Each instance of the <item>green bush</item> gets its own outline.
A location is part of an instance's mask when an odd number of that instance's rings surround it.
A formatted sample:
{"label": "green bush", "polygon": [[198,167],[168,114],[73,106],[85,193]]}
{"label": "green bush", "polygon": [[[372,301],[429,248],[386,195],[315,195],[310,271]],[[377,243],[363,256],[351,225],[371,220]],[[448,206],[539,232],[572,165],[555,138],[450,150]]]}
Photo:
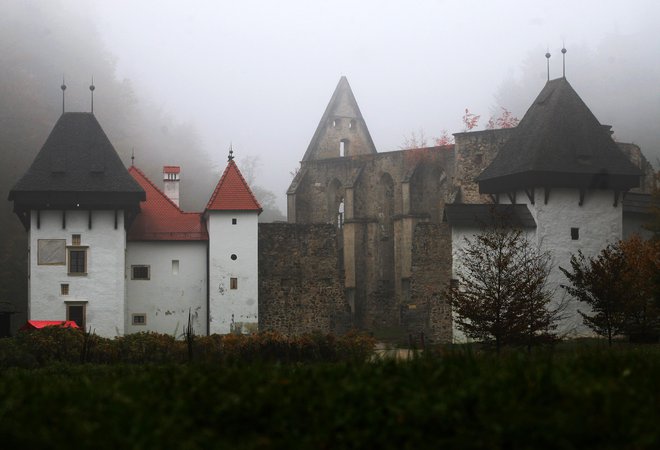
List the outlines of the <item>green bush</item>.
{"label": "green bush", "polygon": [[303,362],[366,361],[372,353],[375,342],[372,338],[355,332],[338,338],[320,333],[289,337],[273,332],[265,332],[248,335],[230,334],[192,337],[192,355],[188,354],[187,341],[176,340],[172,336],[150,332],[136,333],[113,339],[109,339],[75,329],[58,327],[47,327],[42,329],[22,332],[15,337],[0,340],[0,368],[45,366],[54,363],[88,363],[111,364],[121,363],[138,364],[146,363],[163,364],[191,362],[228,364],[243,363],[262,363],[275,362],[288,363]]}

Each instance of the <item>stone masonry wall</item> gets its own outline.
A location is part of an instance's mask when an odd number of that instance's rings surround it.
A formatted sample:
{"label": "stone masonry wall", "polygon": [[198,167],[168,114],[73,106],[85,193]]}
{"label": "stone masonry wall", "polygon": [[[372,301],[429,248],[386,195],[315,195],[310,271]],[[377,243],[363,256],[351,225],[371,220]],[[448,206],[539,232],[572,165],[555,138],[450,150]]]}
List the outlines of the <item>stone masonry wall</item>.
{"label": "stone masonry wall", "polygon": [[479,193],[478,185],[474,180],[491,162],[511,135],[513,128],[458,133],[454,134],[455,140],[455,172],[454,185],[460,189],[460,203],[490,203],[490,197]]}
{"label": "stone masonry wall", "polygon": [[444,296],[444,292],[448,285],[451,278],[451,233],[449,225],[445,223],[441,224],[428,222],[417,223],[414,234],[412,253],[412,274],[410,282],[410,304],[402,306],[402,322],[406,326],[408,334],[417,335],[423,331],[434,342],[451,343],[452,335],[451,310]]}
{"label": "stone masonry wall", "polygon": [[286,335],[293,335],[316,331],[341,334],[352,328],[352,314],[344,296],[343,281],[339,267],[339,254],[337,242],[337,229],[331,225],[291,224],[272,223],[259,225],[259,329],[277,331]]}

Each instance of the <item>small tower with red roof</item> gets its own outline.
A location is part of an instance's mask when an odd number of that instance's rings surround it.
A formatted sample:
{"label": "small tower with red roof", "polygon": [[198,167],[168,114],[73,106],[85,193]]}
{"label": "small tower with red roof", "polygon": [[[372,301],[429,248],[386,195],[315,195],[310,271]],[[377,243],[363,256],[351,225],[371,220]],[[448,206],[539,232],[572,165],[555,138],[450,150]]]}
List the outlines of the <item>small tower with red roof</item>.
{"label": "small tower with red roof", "polygon": [[257,331],[258,317],[258,217],[262,209],[233,159],[233,151],[230,149],[227,167],[213,192],[204,212],[209,238],[209,332],[224,334],[232,332],[245,334]]}

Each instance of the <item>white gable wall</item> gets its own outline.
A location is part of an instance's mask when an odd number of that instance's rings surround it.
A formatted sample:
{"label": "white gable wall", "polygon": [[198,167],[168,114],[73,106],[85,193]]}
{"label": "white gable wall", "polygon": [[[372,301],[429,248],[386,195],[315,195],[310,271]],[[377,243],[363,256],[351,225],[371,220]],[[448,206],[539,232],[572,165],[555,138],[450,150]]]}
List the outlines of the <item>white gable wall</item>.
{"label": "white gable wall", "polygon": [[[180,339],[188,323],[188,314],[190,310],[195,335],[207,335],[207,241],[146,241],[144,242],[127,242],[126,268],[127,302],[125,321],[126,333],[149,331],[173,335]],[[149,280],[133,279],[132,265],[149,266]],[[145,315],[146,319],[144,325],[133,325],[133,314]]]}
{"label": "white gable wall", "polygon": [[[207,225],[209,236],[210,333],[249,333],[257,331],[258,315],[258,217],[257,211],[209,211]],[[231,278],[237,278],[237,289],[231,289]],[[236,260],[231,259],[232,254],[236,255]],[[232,224],[232,219],[236,219],[236,225]]]}
{"label": "white gable wall", "polygon": [[[66,211],[66,227],[62,229],[62,211],[52,210],[43,210],[38,221],[36,211],[31,211],[31,226],[29,232],[29,291],[28,314],[29,320],[67,320],[67,302],[85,304],[86,326],[101,336],[112,337],[124,334],[124,300],[125,286],[124,281],[125,236],[123,212],[118,210],[117,217],[118,228],[114,229],[115,219],[114,211],[92,211],[92,229],[88,227],[88,211]],[[38,265],[38,239],[65,239],[67,247],[72,245],[72,234],[81,234],[81,246],[87,246],[87,273],[83,275],[68,275],[68,265]],[[69,284],[69,295],[61,295],[61,284]]]}

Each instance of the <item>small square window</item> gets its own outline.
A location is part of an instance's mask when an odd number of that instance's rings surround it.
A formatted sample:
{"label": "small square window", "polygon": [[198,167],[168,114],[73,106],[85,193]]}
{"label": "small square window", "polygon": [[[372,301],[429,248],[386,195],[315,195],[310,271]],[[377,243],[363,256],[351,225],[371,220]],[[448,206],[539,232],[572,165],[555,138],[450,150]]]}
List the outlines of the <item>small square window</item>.
{"label": "small square window", "polygon": [[572,227],[571,230],[571,239],[574,240],[579,240],[579,228],[575,227]]}
{"label": "small square window", "polygon": [[150,280],[150,265],[132,265],[131,267],[132,277],[130,277],[134,280]]}
{"label": "small square window", "polygon": [[239,279],[231,277],[233,278],[230,278],[230,289],[237,289],[238,280]]}
{"label": "small square window", "polygon": [[68,284],[65,283],[60,285],[61,290],[61,294],[62,296],[66,296],[69,295],[69,284]]}
{"label": "small square window", "polygon": [[81,235],[79,234],[73,234],[72,237],[72,246],[80,246],[81,244]]}
{"label": "small square window", "polygon": [[146,325],[146,314],[132,314],[132,325],[137,326],[142,326]]}
{"label": "small square window", "polygon": [[237,224],[237,220],[236,218],[232,218],[232,225],[236,225]]}

